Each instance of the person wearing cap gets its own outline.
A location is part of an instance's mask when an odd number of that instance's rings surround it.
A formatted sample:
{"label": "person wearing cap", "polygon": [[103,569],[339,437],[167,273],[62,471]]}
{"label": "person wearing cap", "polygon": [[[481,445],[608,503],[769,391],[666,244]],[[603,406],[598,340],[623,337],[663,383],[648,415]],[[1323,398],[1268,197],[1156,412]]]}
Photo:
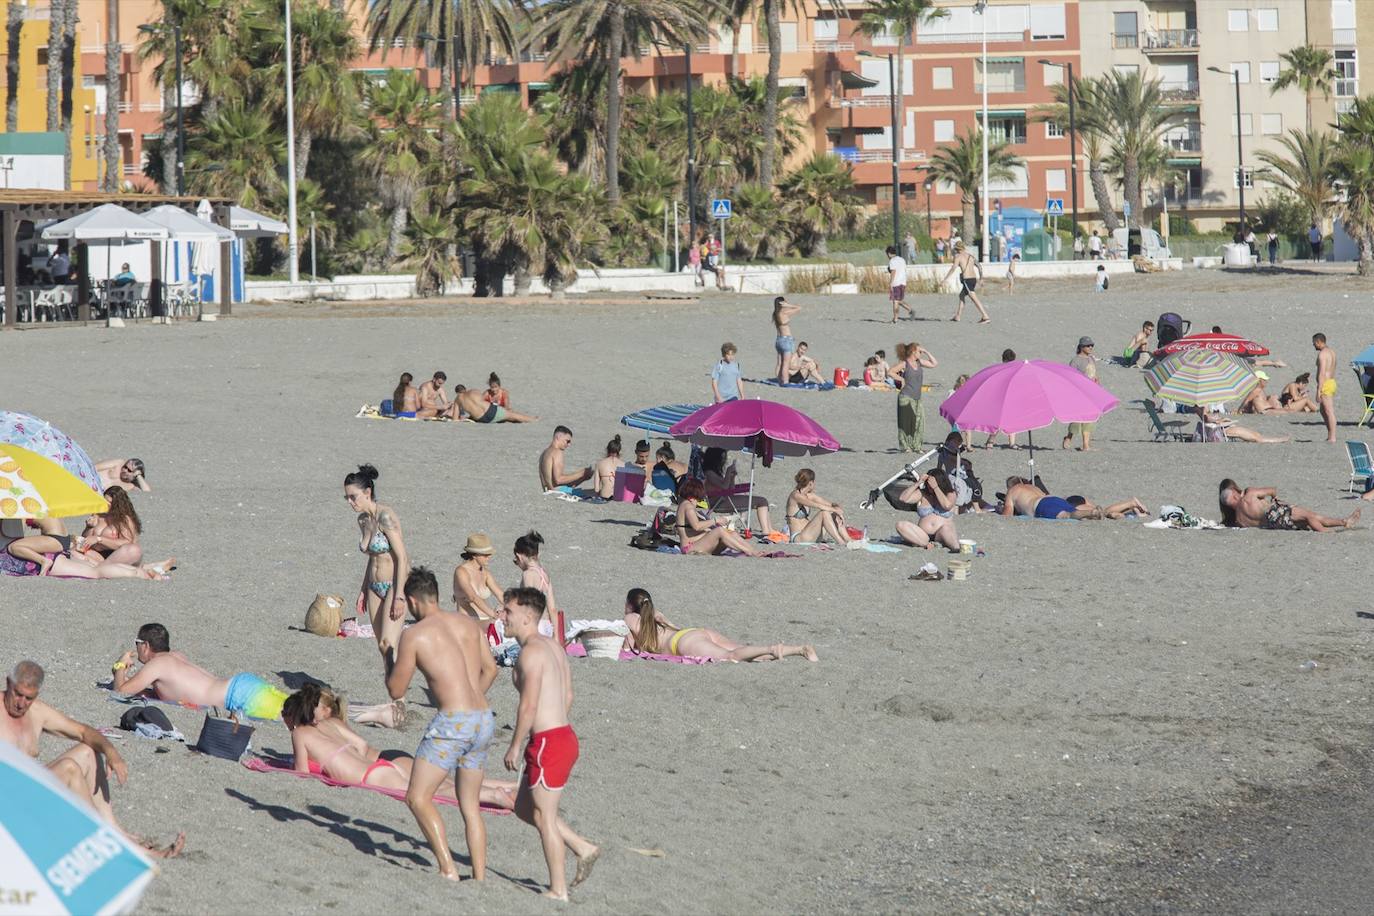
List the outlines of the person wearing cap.
{"label": "person wearing cap", "polygon": [[[480,620],[491,620],[495,618],[503,591],[492,575],[490,566],[494,551],[490,537],[484,533],[475,533],[468,536],[462,555],[462,561],[455,569],[453,575],[453,595],[457,611]],[[491,603],[493,598],[497,599],[495,604]]]}
{"label": "person wearing cap", "polygon": [[1255,413],[1288,412],[1279,399],[1266,391],[1265,386],[1270,377],[1264,370],[1256,370],[1254,374],[1258,380],[1257,384],[1241,403],[1240,408],[1240,413]]}
{"label": "person wearing cap", "polygon": [[[1096,359],[1093,355],[1094,342],[1090,337],[1082,336],[1078,341],[1076,354],[1068,364],[1095,382],[1098,380]],[[1081,437],[1081,451],[1092,451],[1091,438],[1094,423],[1071,423],[1062,442],[1062,448],[1067,449],[1071,447],[1073,438],[1076,434]]]}

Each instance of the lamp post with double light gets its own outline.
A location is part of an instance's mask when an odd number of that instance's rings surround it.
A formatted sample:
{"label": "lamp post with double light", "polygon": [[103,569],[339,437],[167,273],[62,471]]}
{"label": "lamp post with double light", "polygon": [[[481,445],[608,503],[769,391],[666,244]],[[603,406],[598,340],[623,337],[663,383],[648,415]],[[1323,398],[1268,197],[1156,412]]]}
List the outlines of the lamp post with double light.
{"label": "lamp post with double light", "polygon": [[1039,64],[1066,68],[1067,84],[1068,126],[1070,145],[1070,170],[1072,215],[1071,236],[1076,236],[1079,216],[1079,202],[1078,195],[1079,181],[1078,176],[1077,139],[1075,105],[1076,86],[1074,80],[1074,71],[1072,62],[1059,63],[1044,59],[1039,59]]}
{"label": "lamp post with double light", "polygon": [[[1245,189],[1245,178],[1243,160],[1243,150],[1241,96],[1239,70],[1232,69],[1229,73],[1234,84],[1235,96],[1235,115],[1237,138],[1237,159],[1236,182],[1239,194],[1239,231],[1243,236],[1246,230]],[[1215,66],[1209,66],[1207,70],[1226,76],[1229,72]]]}

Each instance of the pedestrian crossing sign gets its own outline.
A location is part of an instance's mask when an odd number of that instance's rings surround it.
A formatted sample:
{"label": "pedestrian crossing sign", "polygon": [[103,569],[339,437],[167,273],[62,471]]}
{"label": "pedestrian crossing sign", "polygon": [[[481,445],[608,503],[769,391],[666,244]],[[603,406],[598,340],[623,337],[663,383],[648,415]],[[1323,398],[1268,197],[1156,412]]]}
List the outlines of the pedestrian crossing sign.
{"label": "pedestrian crossing sign", "polygon": [[1052,215],[1062,215],[1064,212],[1064,202],[1062,198],[1047,198],[1046,213]]}
{"label": "pedestrian crossing sign", "polygon": [[711,219],[722,220],[731,218],[732,214],[732,201],[729,199],[713,199],[711,203]]}

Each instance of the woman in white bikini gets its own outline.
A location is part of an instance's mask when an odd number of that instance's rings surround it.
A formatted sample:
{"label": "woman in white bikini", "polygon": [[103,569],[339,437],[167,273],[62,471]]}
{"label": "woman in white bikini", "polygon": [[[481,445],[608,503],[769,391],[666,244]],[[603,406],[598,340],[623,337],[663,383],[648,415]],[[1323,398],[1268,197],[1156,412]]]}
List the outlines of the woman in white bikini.
{"label": "woman in white bikini", "polygon": [[789,656],[800,656],[814,662],[819,658],[811,645],[748,646],[736,643],[714,630],[703,628],[679,628],[667,620],[654,606],[650,594],[642,588],[633,588],[628,592],[624,612],[624,620],[630,632],[625,641],[625,650],[639,653],[704,658],[735,662],[780,660]]}
{"label": "woman in white bikini", "polygon": [[373,627],[379,650],[385,659],[395,650],[402,632],[406,607],[403,594],[403,584],[409,573],[409,561],[398,519],[392,509],[375,501],[374,488],[379,472],[372,465],[360,465],[357,471],[347,475],[344,482],[344,494],[349,506],[356,511],[361,537],[359,550],[368,556],[362,585],[366,613]]}
{"label": "woman in white bikini", "polygon": [[[386,757],[349,727],[338,696],[314,683],[307,683],[287,699],[282,708],[282,718],[291,733],[294,771],[324,776],[335,781],[353,783],[400,791],[407,790],[414,758],[402,752],[388,752]],[[485,780],[479,797],[483,804],[508,809],[513,807],[518,784],[513,782]],[[438,789],[436,796],[457,799],[451,775]]]}
{"label": "woman in white bikini", "polygon": [[553,636],[557,611],[554,595],[547,573],[540,563],[539,552],[544,540],[538,532],[531,531],[517,539],[514,545],[514,563],[522,571],[521,586],[538,590],[545,596],[545,612],[539,623],[539,630],[542,635]]}
{"label": "woman in white bikini", "polygon": [[789,495],[786,506],[788,532],[791,543],[819,543],[823,534],[828,536],[835,544],[846,545],[852,540],[846,528],[842,506],[821,497],[815,492],[815,474],[812,469],[802,468],[794,476],[795,488]]}
{"label": "woman in white bikini", "polygon": [[476,533],[468,537],[462,555],[462,562],[454,569],[453,580],[454,599],[458,612],[483,621],[494,620],[498,609],[490,603],[494,595],[499,606],[502,589],[489,570],[494,551],[490,538],[486,534]]}

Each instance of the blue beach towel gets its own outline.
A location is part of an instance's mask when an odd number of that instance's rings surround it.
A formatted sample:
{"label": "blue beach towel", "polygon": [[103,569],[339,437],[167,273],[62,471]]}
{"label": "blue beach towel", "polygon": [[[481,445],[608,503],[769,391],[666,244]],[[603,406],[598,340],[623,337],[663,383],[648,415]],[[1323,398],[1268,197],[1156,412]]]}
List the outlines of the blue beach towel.
{"label": "blue beach towel", "polygon": [[836,386],[831,382],[780,383],[775,379],[746,379],[745,381],[752,384],[760,384],[783,388],[822,391],[832,391]]}

